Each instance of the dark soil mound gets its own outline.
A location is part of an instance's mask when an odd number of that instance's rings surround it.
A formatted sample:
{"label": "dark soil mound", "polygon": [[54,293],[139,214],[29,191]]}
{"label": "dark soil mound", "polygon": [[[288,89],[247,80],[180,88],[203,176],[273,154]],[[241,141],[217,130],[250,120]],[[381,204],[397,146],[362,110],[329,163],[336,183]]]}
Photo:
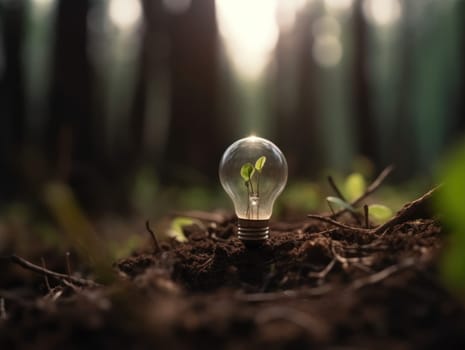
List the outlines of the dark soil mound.
{"label": "dark soil mound", "polygon": [[354,225],[349,219],[333,222],[327,216],[291,223],[277,222],[273,224],[270,240],[260,248],[247,248],[234,236],[235,226],[232,219],[185,227],[188,243],[167,242],[154,253],[137,254],[114,264],[120,279],[108,286],[96,286],[87,280],[82,281],[56,276],[60,283],[43,296],[27,291],[0,291],[3,301],[0,325],[2,349],[99,348],[143,349],[152,347],[175,348],[225,348],[230,349],[267,348],[327,348],[406,349],[465,348],[465,315],[462,305],[437,282],[436,263],[442,239],[441,225],[424,214],[421,201],[408,204],[392,221],[380,228],[364,228]]}

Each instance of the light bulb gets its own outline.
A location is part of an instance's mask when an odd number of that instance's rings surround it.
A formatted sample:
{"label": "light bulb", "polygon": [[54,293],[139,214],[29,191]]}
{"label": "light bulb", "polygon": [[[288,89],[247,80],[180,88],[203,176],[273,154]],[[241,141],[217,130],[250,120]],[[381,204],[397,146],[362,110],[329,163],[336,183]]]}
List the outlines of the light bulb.
{"label": "light bulb", "polygon": [[253,245],[265,241],[269,236],[269,220],[272,214],[274,202],[286,185],[288,172],[286,159],[280,149],[270,141],[256,136],[251,136],[237,141],[228,147],[222,157],[219,167],[219,175],[222,186],[233,202],[238,221],[238,237],[247,245]]}

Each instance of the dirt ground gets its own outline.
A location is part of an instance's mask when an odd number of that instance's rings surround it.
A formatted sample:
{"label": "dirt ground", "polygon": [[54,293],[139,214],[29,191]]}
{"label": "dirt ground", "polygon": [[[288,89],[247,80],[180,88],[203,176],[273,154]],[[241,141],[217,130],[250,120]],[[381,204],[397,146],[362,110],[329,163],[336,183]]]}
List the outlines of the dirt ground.
{"label": "dirt ground", "polygon": [[115,280],[103,287],[77,273],[58,275],[47,269],[48,278],[46,283],[39,266],[17,257],[4,257],[1,262],[3,278],[11,288],[0,289],[0,349],[140,349],[155,348],[178,349],[222,348],[227,349],[293,349],[316,348],[339,349],[465,349],[465,314],[463,305],[440,284],[437,265],[445,235],[440,224],[426,208],[427,195],[407,205],[387,224],[377,227],[356,223],[347,213],[337,217],[315,215],[292,222],[272,222],[270,239],[261,248],[246,248],[235,236],[236,229],[234,217],[203,216],[202,224],[183,228],[189,242],[168,241],[154,245],[153,251],[139,252],[114,263]]}

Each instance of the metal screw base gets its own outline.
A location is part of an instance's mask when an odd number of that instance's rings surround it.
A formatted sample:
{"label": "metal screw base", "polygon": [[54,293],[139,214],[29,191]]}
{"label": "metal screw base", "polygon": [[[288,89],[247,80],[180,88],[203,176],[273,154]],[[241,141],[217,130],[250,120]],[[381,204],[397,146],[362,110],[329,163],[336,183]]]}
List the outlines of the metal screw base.
{"label": "metal screw base", "polygon": [[247,246],[256,246],[260,245],[264,242],[269,238],[269,220],[254,220],[242,219],[238,218],[238,238]]}

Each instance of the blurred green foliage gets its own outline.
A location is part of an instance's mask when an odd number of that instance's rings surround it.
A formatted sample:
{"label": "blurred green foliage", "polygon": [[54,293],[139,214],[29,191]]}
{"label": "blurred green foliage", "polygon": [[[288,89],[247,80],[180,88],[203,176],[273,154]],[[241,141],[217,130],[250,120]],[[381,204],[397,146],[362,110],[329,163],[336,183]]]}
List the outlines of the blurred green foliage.
{"label": "blurred green foliage", "polygon": [[441,265],[442,275],[445,281],[451,288],[460,292],[465,292],[465,186],[465,142],[456,148],[446,159],[441,168],[440,175],[441,179],[445,184],[438,194],[436,204],[436,210],[442,214],[442,220],[450,232]]}
{"label": "blurred green foliage", "polygon": [[359,173],[351,173],[346,179],[344,185],[344,191],[347,201],[351,202],[355,200],[361,196],[366,190],[366,183],[365,179],[363,175]]}

